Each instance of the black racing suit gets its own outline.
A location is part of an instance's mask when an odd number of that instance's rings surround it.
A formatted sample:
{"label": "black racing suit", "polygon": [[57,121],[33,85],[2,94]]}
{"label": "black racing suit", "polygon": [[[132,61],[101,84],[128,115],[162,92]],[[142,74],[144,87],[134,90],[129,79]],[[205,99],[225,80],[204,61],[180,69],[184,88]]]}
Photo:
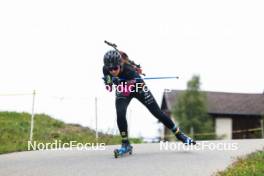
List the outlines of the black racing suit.
{"label": "black racing suit", "polygon": [[[121,70],[118,76],[121,80],[120,82],[116,82],[115,84],[119,84],[118,85],[127,83],[131,81],[132,80],[133,85],[138,85],[138,89],[134,88],[134,92],[132,92],[129,94],[125,94],[119,91],[116,91],[116,98],[115,102],[117,115],[117,123],[120,133],[122,137],[122,142],[128,142],[128,130],[127,132],[128,127],[126,117],[127,108],[132,98],[135,98],[139,100],[142,104],[146,106],[151,113],[169,129],[173,129],[175,126],[174,122],[166,115],[162,112],[151,92],[149,90],[143,89],[143,85],[145,85],[144,81],[140,78],[140,76],[132,66],[128,64],[125,64],[121,66]],[[104,76],[111,76],[111,75],[105,66],[103,69]]]}

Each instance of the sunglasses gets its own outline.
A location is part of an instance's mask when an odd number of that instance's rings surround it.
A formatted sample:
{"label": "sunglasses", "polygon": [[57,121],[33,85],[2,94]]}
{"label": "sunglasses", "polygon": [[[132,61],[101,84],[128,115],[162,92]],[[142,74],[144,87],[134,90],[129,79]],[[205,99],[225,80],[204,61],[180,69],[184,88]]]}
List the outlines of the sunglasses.
{"label": "sunglasses", "polygon": [[111,67],[107,69],[110,71],[115,71],[119,69],[119,66],[114,66],[116,67]]}

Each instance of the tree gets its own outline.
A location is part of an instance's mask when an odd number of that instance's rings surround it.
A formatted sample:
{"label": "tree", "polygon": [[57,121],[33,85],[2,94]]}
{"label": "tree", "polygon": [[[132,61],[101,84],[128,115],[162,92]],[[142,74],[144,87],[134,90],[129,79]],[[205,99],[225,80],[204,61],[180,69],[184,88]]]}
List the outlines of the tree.
{"label": "tree", "polygon": [[[187,86],[187,90],[182,94],[180,96],[173,110],[173,114],[180,127],[181,127],[184,131],[189,132],[192,127],[195,133],[204,133],[213,132],[213,127],[212,118],[210,118],[207,112],[207,110],[206,95],[201,92],[200,91],[200,77],[196,75],[195,74],[189,82],[188,80]],[[198,138],[197,136],[196,139]]]}

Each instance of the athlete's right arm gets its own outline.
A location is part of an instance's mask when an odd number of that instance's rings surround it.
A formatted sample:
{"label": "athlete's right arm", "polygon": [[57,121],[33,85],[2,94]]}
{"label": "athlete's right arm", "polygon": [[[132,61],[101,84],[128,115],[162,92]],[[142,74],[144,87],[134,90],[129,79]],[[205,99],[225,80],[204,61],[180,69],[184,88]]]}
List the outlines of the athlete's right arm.
{"label": "athlete's right arm", "polygon": [[105,66],[103,66],[103,73],[104,75],[103,79],[107,90],[111,92],[112,91],[112,87],[113,83],[111,74],[109,72]]}

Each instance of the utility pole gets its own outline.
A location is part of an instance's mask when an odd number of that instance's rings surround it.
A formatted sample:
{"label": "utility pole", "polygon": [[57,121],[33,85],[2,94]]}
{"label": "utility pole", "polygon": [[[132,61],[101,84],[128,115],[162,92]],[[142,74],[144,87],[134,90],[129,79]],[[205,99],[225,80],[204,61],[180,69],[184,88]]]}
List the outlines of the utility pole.
{"label": "utility pole", "polygon": [[96,96],[95,98],[95,119],[96,133],[96,140],[98,140],[98,119],[97,108],[97,104],[98,100]]}
{"label": "utility pole", "polygon": [[30,141],[32,141],[33,137],[34,122],[34,111],[35,101],[35,97],[36,93],[34,89],[33,94],[32,108],[31,121],[30,136]]}

